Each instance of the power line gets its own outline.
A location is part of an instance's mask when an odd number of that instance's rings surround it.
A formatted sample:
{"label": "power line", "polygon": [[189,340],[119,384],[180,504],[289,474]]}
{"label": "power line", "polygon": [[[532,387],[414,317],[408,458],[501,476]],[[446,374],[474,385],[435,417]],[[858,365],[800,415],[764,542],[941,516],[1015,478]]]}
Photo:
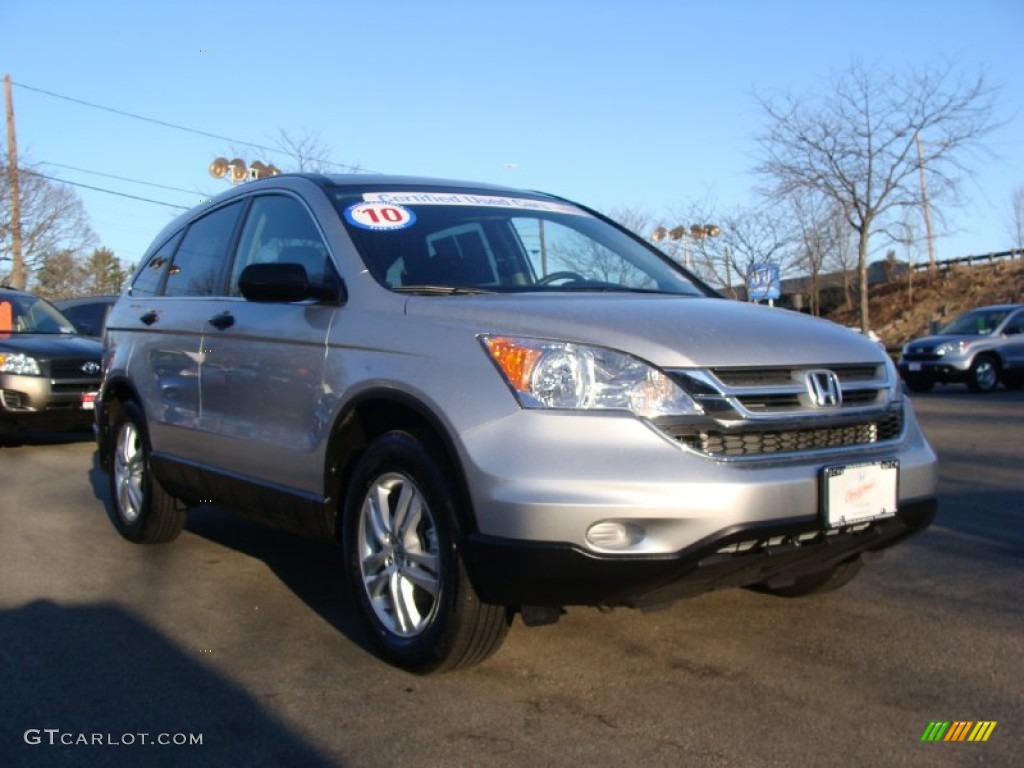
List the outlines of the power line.
{"label": "power line", "polygon": [[19,169],[19,173],[24,173],[60,183],[127,198],[161,205],[182,210],[189,210],[189,207],[129,194],[97,187],[76,182],[69,181],[37,172],[24,169]]}
{"label": "power line", "polygon": [[[12,81],[12,84],[20,88],[92,108],[177,130],[261,150],[267,152],[274,152],[302,160],[302,155],[285,150],[223,136],[200,130],[144,116],[80,99],[56,93],[43,89]],[[328,161],[323,161],[325,165],[329,165],[353,172],[374,172],[361,167]]]}
{"label": "power line", "polygon": [[192,190],[159,184],[152,182],[134,179],[88,169],[67,165],[45,161],[40,161],[40,164],[104,177],[172,191],[180,192],[192,195],[199,194],[206,197],[212,197],[213,195]]}

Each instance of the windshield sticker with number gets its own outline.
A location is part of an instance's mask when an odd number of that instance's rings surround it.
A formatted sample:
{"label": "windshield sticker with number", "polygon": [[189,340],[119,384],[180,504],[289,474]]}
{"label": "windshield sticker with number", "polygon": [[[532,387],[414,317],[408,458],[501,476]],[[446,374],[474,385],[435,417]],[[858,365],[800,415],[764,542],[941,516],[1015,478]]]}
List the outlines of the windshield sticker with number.
{"label": "windshield sticker with number", "polygon": [[416,219],[414,212],[400,205],[384,202],[367,201],[349,206],[344,213],[346,221],[355,226],[370,230],[392,230],[405,229],[415,223]]}

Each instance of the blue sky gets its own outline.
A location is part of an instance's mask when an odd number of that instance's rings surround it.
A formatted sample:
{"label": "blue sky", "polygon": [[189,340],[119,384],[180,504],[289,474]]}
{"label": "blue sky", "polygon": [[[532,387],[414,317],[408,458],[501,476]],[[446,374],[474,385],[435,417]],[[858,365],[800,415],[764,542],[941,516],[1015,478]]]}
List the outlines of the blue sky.
{"label": "blue sky", "polygon": [[[1009,196],[1024,183],[1024,81],[1019,38],[1024,26],[1024,2],[1017,0],[811,1],[565,0],[502,2],[375,0],[139,3],[4,0],[0,67],[15,83],[234,139],[270,146],[281,127],[294,134],[318,133],[336,161],[378,171],[477,180],[551,191],[604,210],[630,206],[671,222],[672,212],[709,197],[723,210],[752,201],[754,141],[763,119],[753,95],[818,90],[832,72],[848,67],[853,58],[895,71],[952,62],[967,75],[980,73],[1001,89],[998,116],[1007,123],[987,140],[994,156],[976,161],[976,177],[962,188],[967,207],[943,211],[954,232],[937,240],[938,258],[1010,248]],[[209,161],[232,150],[232,143],[153,125],[17,87],[14,91],[19,150],[30,160],[97,171],[191,191],[181,192],[134,184],[50,165],[51,176],[189,207],[228,186],[207,174]],[[157,232],[178,210],[79,188],[99,239],[126,262],[135,262]],[[259,159],[286,166],[289,159],[239,147],[247,161]]]}

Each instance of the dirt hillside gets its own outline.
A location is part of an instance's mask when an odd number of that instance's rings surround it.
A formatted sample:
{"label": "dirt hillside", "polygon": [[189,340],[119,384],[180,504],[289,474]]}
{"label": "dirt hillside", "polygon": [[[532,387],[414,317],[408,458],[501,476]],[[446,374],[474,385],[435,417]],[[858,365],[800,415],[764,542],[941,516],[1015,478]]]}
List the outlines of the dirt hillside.
{"label": "dirt hillside", "polygon": [[[959,265],[935,273],[915,272],[908,283],[907,275],[873,287],[870,293],[870,324],[890,349],[900,347],[912,338],[926,334],[933,319],[943,324],[968,309],[989,304],[1024,302],[1024,260],[1017,259],[968,266]],[[859,325],[859,313],[856,307],[842,307],[827,315],[829,319],[847,325]]]}

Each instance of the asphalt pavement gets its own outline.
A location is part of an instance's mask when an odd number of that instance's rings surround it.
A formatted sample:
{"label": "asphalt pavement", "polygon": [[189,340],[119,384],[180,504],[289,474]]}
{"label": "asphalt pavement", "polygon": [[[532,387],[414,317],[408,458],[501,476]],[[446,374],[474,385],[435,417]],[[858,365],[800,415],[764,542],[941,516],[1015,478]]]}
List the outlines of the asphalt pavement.
{"label": "asphalt pavement", "polygon": [[[95,466],[94,447],[86,435],[37,436],[0,442],[0,766],[645,766],[1024,765],[1024,391],[980,396],[949,386],[913,399],[926,431],[940,455],[940,512],[933,527],[872,562],[852,584],[831,595],[792,601],[735,589],[704,595],[653,613],[573,608],[554,626],[527,628],[517,621],[499,654],[475,669],[431,677],[410,676],[377,660],[365,643],[343,583],[338,550],[274,531],[212,508],[196,509],[177,543],[143,547],[121,540],[108,520],[106,478]],[[996,721],[986,742],[921,741],[930,722]]]}

